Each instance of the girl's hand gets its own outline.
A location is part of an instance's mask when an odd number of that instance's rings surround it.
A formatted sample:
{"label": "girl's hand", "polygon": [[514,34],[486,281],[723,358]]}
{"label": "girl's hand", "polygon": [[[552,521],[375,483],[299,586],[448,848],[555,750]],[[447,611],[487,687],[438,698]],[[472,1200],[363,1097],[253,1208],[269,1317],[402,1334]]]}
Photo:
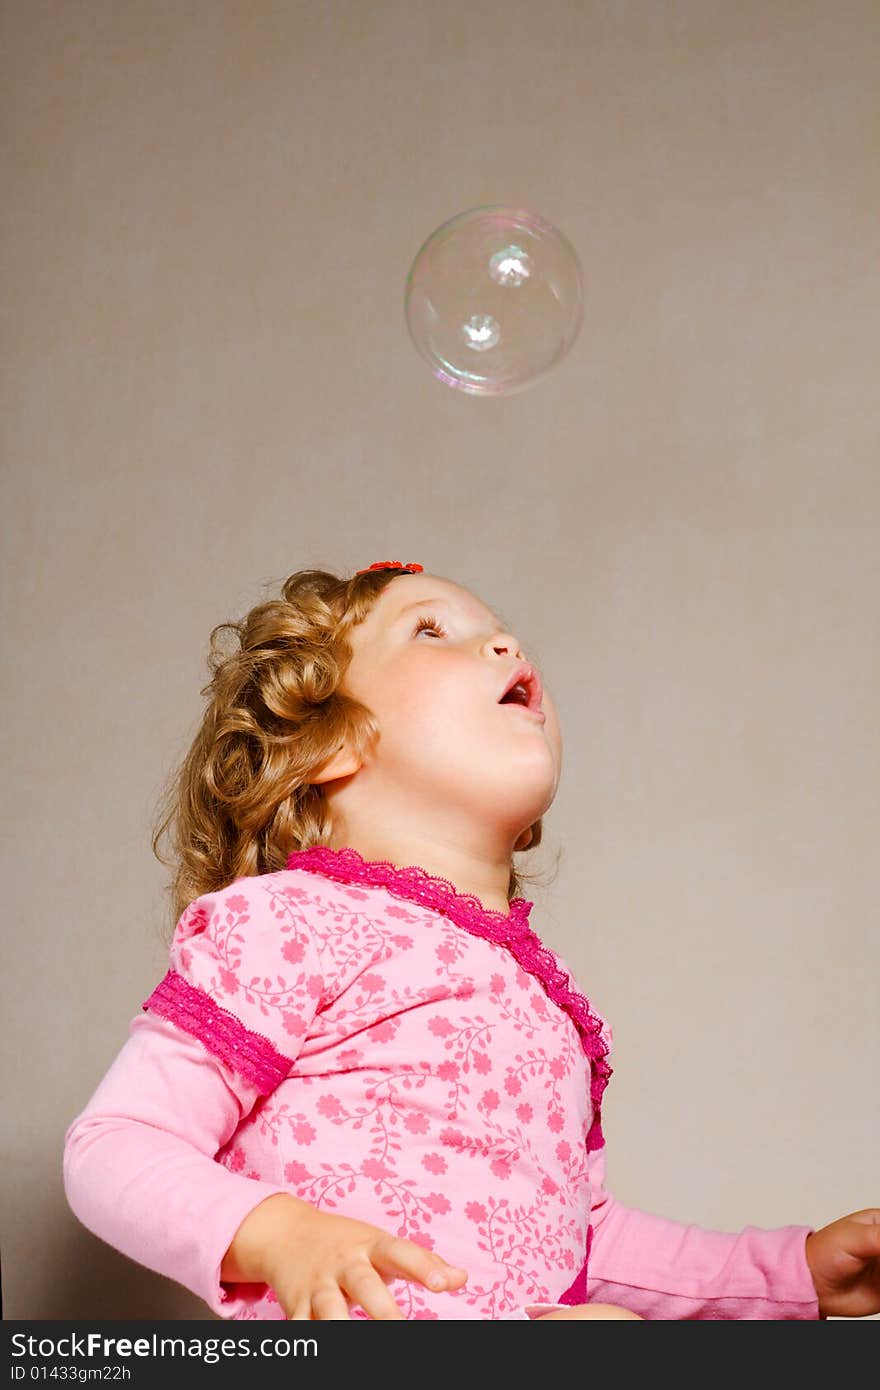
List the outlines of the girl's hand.
{"label": "girl's hand", "polygon": [[880,1208],[869,1208],[852,1213],[808,1235],[806,1239],[806,1258],[818,1297],[820,1315],[840,1317],[864,1317],[880,1312]]}
{"label": "girl's hand", "polygon": [[417,1281],[435,1292],[460,1288],[467,1280],[466,1270],[449,1265],[440,1255],[365,1222],[324,1212],[292,1195],[277,1194],[259,1203],[241,1224],[221,1266],[222,1281],[266,1282],[272,1287],[289,1320],[341,1320],[350,1318],[349,1305],[356,1302],[375,1320],[403,1320],[405,1316],[386,1287],[395,1278]]}

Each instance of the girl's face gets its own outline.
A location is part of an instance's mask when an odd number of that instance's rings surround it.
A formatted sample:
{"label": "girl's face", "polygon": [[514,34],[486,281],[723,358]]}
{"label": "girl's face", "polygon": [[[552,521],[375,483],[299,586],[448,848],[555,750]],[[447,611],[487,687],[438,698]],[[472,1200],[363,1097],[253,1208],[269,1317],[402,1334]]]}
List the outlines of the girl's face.
{"label": "girl's face", "polygon": [[382,818],[390,830],[401,815],[430,826],[435,837],[476,835],[488,851],[506,855],[523,829],[545,812],[554,799],[561,772],[562,742],[555,706],[545,687],[541,702],[547,720],[543,724],[518,705],[498,703],[516,667],[530,658],[490,610],[468,591],[450,581],[423,573],[398,577],[382,591],[366,619],[348,635],[354,652],[343,686],[366,705],[378,719],[381,732],[372,754],[347,790],[360,795],[345,809]]}

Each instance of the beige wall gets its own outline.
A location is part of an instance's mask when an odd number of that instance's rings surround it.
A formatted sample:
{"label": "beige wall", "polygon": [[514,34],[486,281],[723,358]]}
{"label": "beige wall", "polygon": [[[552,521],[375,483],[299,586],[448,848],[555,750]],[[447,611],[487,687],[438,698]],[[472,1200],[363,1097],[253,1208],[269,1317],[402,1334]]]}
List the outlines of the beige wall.
{"label": "beige wall", "polygon": [[[564,720],[565,764],[540,863],[564,850],[557,882],[536,892],[533,921],[615,1028],[614,1072],[603,1107],[611,1190],[629,1205],[718,1229],[824,1223],[880,1200],[877,1013],[880,795],[880,483],[878,479],[878,7],[869,0],[699,0],[272,3],[268,0],[8,0],[2,9],[3,658],[5,1095],[2,1232],[3,1309],[9,1318],[205,1317],[204,1304],[92,1238],[66,1208],[61,1181],[62,1136],[125,1040],[128,1023],[165,969],[163,871],[149,849],[150,818],[160,782],[196,727],[209,628],[264,597],[263,585],[310,564],[347,572],[382,558],[416,559],[500,605],[539,664]],[[504,400],[473,400],[436,383],[409,343],[401,311],[405,271],[425,235],[453,213],[486,202],[521,203],[558,223],[580,251],[586,282],[585,328],[566,362],[531,390]]]}

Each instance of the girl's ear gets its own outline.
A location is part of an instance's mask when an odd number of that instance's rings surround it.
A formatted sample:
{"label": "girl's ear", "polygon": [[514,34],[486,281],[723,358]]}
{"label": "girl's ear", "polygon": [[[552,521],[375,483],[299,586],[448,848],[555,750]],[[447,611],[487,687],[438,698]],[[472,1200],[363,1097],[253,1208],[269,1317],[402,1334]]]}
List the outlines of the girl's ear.
{"label": "girl's ear", "polygon": [[309,779],[310,785],[316,785],[350,776],[359,770],[361,764],[356,757],[346,749],[341,749],[318,768],[313,771]]}

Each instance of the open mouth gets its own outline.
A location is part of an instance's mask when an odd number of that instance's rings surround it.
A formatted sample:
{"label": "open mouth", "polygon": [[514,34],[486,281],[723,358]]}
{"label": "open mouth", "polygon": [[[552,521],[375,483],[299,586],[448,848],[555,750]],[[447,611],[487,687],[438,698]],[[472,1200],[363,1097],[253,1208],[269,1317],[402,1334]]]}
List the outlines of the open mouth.
{"label": "open mouth", "polygon": [[504,689],[498,699],[499,703],[516,705],[534,712],[541,712],[543,689],[540,679],[533,667],[526,662],[509,672]]}
{"label": "open mouth", "polygon": [[538,722],[542,723],[546,722],[546,713],[539,708],[541,695],[533,676],[528,676],[520,680],[515,681],[501,697],[498,703],[525,713]]}
{"label": "open mouth", "polygon": [[530,703],[530,692],[524,682],[517,682],[514,686],[503,695],[498,703],[505,704],[518,704],[525,707],[529,707]]}

